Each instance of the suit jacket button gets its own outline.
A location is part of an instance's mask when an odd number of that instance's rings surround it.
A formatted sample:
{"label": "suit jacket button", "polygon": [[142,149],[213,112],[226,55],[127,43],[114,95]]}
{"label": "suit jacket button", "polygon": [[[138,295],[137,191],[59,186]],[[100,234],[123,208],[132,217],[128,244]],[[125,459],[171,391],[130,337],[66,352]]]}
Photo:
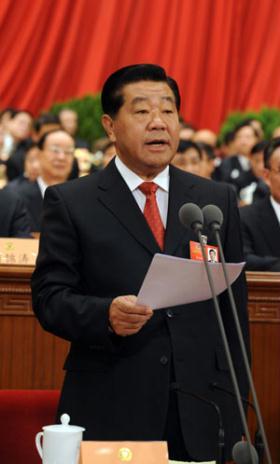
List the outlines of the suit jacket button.
{"label": "suit jacket button", "polygon": [[166,309],[166,314],[168,318],[170,318],[174,317],[174,313],[173,313],[172,309],[168,309],[167,311]]}
{"label": "suit jacket button", "polygon": [[160,362],[162,365],[166,365],[168,363],[168,359],[167,356],[163,356],[160,358]]}

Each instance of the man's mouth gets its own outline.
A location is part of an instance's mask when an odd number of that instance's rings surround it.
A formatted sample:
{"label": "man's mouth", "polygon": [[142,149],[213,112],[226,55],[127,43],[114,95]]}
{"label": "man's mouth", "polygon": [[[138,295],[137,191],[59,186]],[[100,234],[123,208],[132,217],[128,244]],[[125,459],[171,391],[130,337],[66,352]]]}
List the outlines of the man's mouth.
{"label": "man's mouth", "polygon": [[153,146],[160,146],[169,145],[169,142],[167,140],[161,139],[153,139],[155,140],[150,140],[145,142],[146,145]]}

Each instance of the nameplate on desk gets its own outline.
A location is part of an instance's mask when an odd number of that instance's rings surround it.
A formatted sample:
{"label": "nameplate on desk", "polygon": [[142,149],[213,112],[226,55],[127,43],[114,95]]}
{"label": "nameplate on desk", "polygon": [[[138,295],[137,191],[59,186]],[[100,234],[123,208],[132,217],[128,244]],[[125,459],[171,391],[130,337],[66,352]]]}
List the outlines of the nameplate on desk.
{"label": "nameplate on desk", "polygon": [[128,463],[133,464],[168,464],[168,458],[167,443],[162,441],[135,442],[135,441],[114,442],[106,441],[84,441],[81,443],[80,454],[80,459],[79,464],[124,464]]}
{"label": "nameplate on desk", "polygon": [[35,265],[36,259],[38,254],[39,240],[37,239],[3,238],[0,238],[0,265],[17,265],[26,266]]}

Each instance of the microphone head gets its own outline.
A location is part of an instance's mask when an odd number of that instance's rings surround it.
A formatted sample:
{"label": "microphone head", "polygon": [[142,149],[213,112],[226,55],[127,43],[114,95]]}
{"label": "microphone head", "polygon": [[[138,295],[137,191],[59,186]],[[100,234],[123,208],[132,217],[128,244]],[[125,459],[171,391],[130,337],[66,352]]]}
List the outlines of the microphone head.
{"label": "microphone head", "polygon": [[[247,442],[245,441],[239,441],[233,446],[232,453],[233,460],[238,464],[257,464],[259,463],[258,455],[255,448]],[[251,458],[250,447],[251,447],[253,458],[253,463]]]}
{"label": "microphone head", "polygon": [[203,225],[203,215],[201,210],[198,205],[197,205],[193,203],[184,203],[186,204],[182,205],[178,213],[180,222],[184,227],[192,229],[196,231],[201,230]]}
{"label": "microphone head", "polygon": [[223,222],[223,214],[220,208],[215,205],[208,205],[202,208],[202,209],[205,225],[211,230],[219,230]]}

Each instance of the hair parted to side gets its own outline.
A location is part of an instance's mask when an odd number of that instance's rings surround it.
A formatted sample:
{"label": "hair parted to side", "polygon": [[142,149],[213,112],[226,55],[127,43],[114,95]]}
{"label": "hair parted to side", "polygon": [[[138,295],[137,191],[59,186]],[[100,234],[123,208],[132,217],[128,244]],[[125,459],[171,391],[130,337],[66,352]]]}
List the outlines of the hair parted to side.
{"label": "hair parted to side", "polygon": [[270,160],[275,150],[280,147],[280,137],[275,137],[277,138],[273,138],[267,145],[264,150],[264,164],[265,168],[270,169]]}
{"label": "hair parted to side", "polygon": [[101,100],[104,113],[114,117],[118,112],[124,102],[122,92],[123,87],[127,84],[143,81],[165,82],[170,87],[173,92],[177,109],[179,112],[181,99],[178,86],[175,80],[168,76],[163,68],[160,66],[152,64],[135,64],[119,69],[108,77],[104,84],[101,95]]}

